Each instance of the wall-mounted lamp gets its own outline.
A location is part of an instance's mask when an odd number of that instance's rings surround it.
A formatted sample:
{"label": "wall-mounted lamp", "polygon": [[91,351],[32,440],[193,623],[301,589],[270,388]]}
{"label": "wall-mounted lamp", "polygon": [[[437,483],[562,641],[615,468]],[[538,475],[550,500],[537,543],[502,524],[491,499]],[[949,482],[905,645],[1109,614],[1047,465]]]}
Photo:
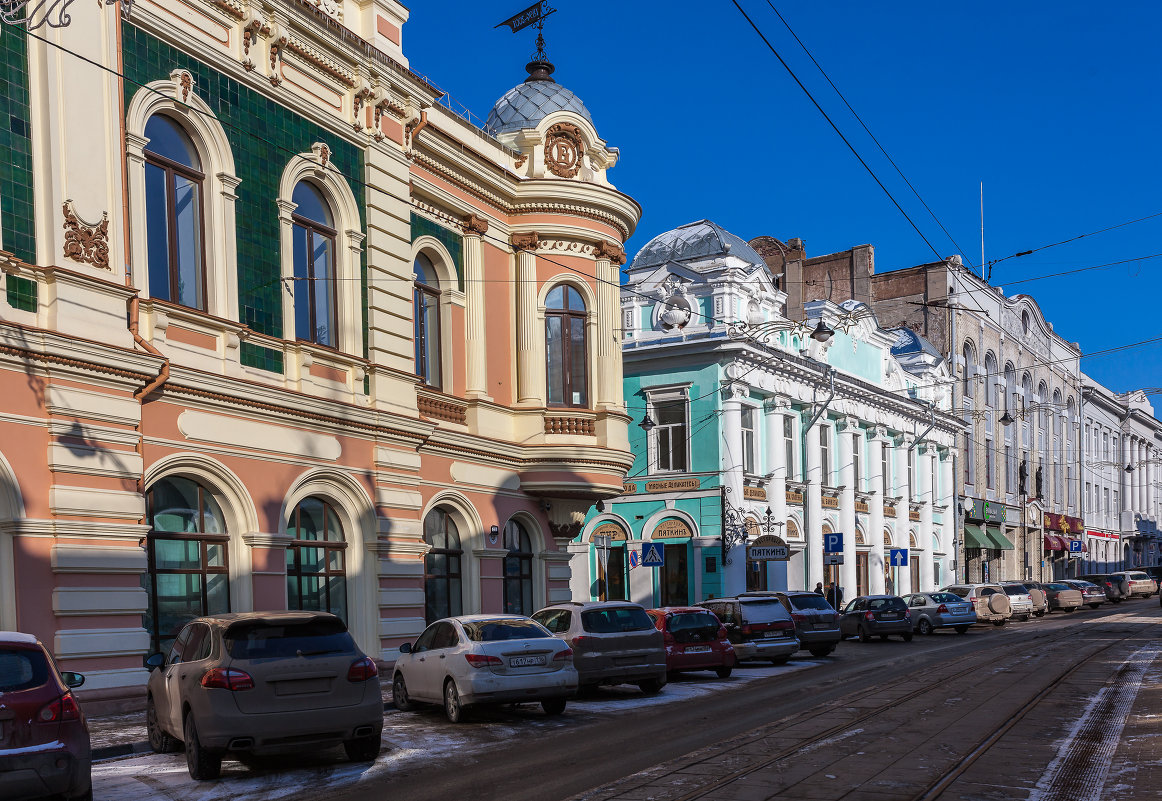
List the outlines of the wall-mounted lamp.
{"label": "wall-mounted lamp", "polygon": [[834,330],[827,326],[821,318],[816,327],[810,336],[816,341],[821,343],[825,343],[831,339],[834,334]]}
{"label": "wall-mounted lamp", "polygon": [[599,500],[595,505],[596,509],[599,513],[604,513],[606,510],[606,505],[603,500]]}
{"label": "wall-mounted lamp", "polygon": [[654,428],[656,427],[656,423],[649,417],[647,412],[647,414],[639,425],[647,434]]}

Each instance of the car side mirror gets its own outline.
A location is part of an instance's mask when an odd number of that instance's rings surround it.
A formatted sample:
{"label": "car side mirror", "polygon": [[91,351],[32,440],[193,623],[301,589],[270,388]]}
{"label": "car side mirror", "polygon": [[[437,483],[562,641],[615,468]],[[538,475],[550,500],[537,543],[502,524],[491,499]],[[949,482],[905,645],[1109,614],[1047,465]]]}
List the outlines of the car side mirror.
{"label": "car side mirror", "polygon": [[163,667],[165,663],[165,656],[161,653],[154,653],[145,660],[145,666],[151,671]]}
{"label": "car side mirror", "polygon": [[412,643],[402,643],[399,648],[399,652],[401,655],[410,654],[412,651]]}
{"label": "car side mirror", "polygon": [[85,676],[79,673],[70,671],[61,671],[61,677],[67,687],[74,689],[82,686],[85,682]]}

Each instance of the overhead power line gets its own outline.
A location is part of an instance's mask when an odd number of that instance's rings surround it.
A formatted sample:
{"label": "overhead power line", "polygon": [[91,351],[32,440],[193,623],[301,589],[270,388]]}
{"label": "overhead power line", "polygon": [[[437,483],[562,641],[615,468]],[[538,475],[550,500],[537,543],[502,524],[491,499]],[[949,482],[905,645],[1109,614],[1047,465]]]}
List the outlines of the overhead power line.
{"label": "overhead power line", "polygon": [[1124,227],[1144,221],[1162,216],[1162,211],[1090,232],[1071,237],[1065,240],[1018,252],[1002,258],[989,261],[987,265],[989,271],[987,280],[991,281],[992,268],[999,263],[1015,258],[1022,257],[1047,249],[1070,243],[1084,238]]}

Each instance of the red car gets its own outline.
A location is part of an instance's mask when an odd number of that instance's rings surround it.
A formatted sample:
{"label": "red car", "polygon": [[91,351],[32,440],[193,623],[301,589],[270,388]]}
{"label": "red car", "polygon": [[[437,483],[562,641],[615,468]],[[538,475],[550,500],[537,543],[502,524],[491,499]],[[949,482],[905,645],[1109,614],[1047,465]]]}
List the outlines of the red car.
{"label": "red car", "polygon": [[33,636],[15,632],[0,631],[0,798],[11,801],[54,795],[72,799],[92,799],[90,738],[85,719],[71,691],[85,682],[82,674],[59,671],[43,645]]}
{"label": "red car", "polygon": [[672,673],[691,670],[714,670],[721,679],[729,677],[738,660],[725,628],[714,613],[704,608],[696,607],[666,607],[647,611],[656,628],[663,633],[667,672]]}

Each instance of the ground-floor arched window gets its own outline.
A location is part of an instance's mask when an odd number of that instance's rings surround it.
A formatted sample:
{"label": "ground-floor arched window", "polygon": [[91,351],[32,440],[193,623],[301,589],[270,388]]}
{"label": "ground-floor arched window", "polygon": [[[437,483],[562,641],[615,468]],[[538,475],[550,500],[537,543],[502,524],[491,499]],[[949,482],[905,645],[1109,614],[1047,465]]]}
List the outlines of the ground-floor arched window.
{"label": "ground-floor arched window", "polygon": [[425,558],[425,615],[427,623],[443,618],[463,614],[462,560],[463,552],[457,526],[449,513],[444,508],[436,508],[429,513],[424,521],[424,539],[431,547]]}
{"label": "ground-floor arched window", "polygon": [[531,615],[534,611],[532,564],[533,556],[530,536],[523,526],[515,520],[511,520],[505,525],[504,540],[508,553],[504,561],[504,611],[508,614]]}
{"label": "ground-floor arched window", "polygon": [[143,619],[143,626],[150,635],[152,652],[168,651],[180,629],[191,619],[205,615],[226,613],[230,610],[228,550],[229,539],[221,509],[209,491],[199,483],[185,477],[173,476],[158,481],[151,486],[146,495],[148,519],[151,529],[147,537],[148,573],[141,579],[149,595],[147,612]]}
{"label": "ground-floor arched window", "polygon": [[317,497],[309,497],[298,504],[292,512],[288,521],[287,532],[292,538],[286,549],[287,591],[288,610],[327,611],[347,621],[346,556],[347,545],[340,519],[330,503]]}

